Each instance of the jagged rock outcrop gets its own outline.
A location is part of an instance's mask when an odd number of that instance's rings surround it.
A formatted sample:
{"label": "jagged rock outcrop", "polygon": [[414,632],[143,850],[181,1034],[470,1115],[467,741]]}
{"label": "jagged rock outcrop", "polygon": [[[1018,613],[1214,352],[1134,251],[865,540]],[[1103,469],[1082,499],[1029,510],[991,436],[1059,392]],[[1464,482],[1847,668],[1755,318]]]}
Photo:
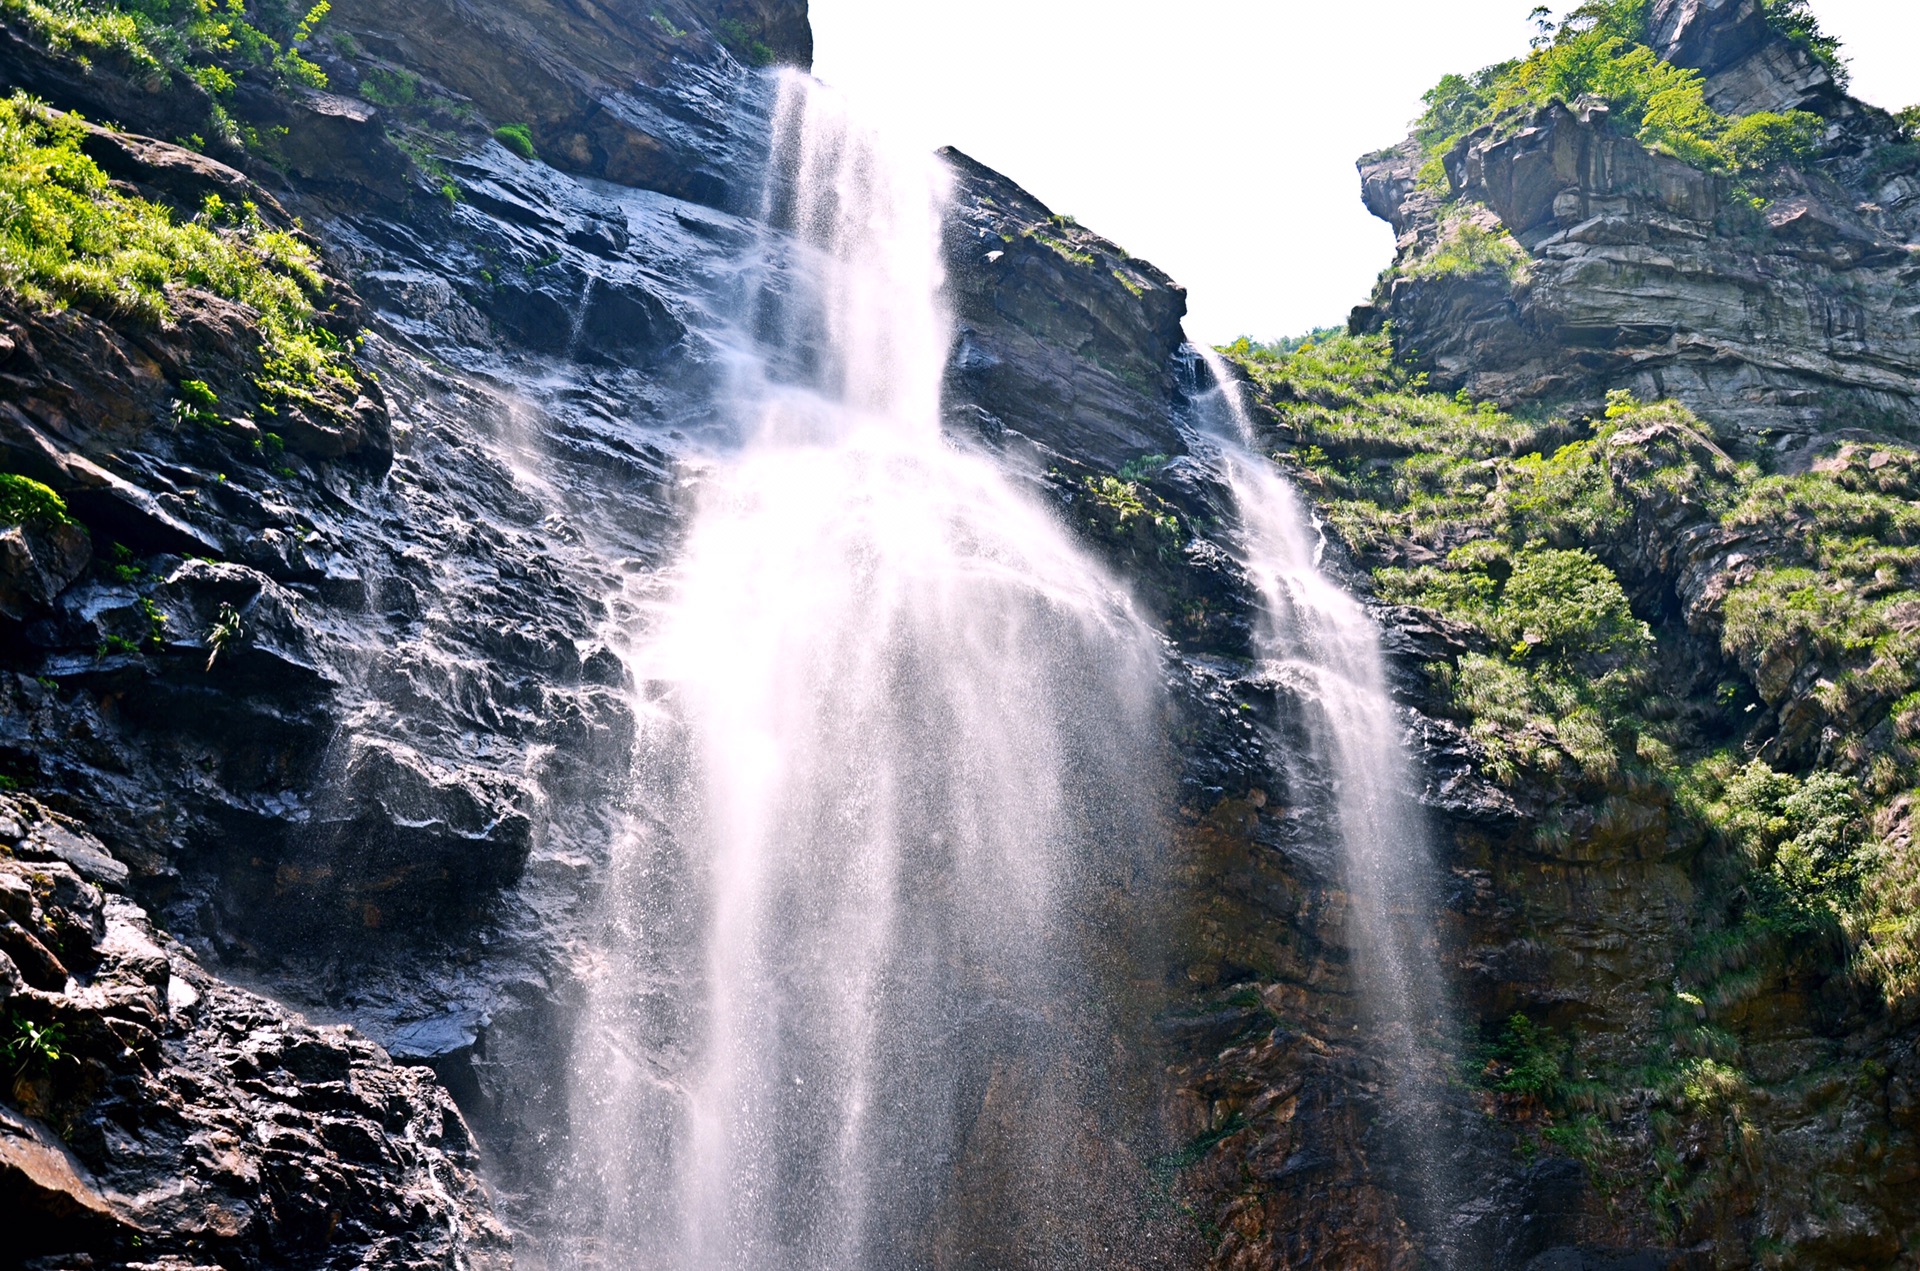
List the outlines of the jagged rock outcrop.
{"label": "jagged rock outcrop", "polygon": [[[727,198],[727,153],[733,142],[724,69],[714,65],[731,59],[810,66],[813,42],[804,4],[794,0],[736,0],[714,5],[623,3],[589,6],[542,3],[494,5],[445,0],[423,4],[389,0],[343,0],[334,13],[381,62],[427,78],[474,103],[494,121],[527,125],[539,154],[564,170],[714,204]],[[343,60],[340,79],[351,88],[371,65]]]}
{"label": "jagged rock outcrop", "polygon": [[1011,181],[955,150],[941,152],[956,178],[956,205],[945,226],[959,331],[947,403],[950,416],[978,412],[973,422],[990,436],[1007,427],[1054,450],[1112,470],[1149,455],[1172,456],[1185,449],[1165,407],[1173,391],[1173,359],[1184,340],[1185,291],[1152,265],[1047,208]]}
{"label": "jagged rock outcrop", "polygon": [[286,1009],[212,976],[124,893],[130,872],[87,832],[26,798],[0,799],[0,993],[8,1087],[0,1113],[0,1199],[9,1217],[8,1264],[36,1258],[35,1266],[507,1266],[510,1244],[479,1187],[474,1143],[457,1109],[425,1069],[400,1067],[351,1028],[316,1028]]}
{"label": "jagged rock outcrop", "polygon": [[[1911,371],[1920,361],[1920,330],[1911,298],[1920,262],[1920,185],[1887,117],[1845,99],[1807,51],[1770,31],[1751,0],[1717,5],[1677,0],[1655,13],[1655,38],[1682,63],[1708,70],[1708,95],[1726,110],[1816,109],[1830,124],[1818,163],[1738,180],[1708,173],[1648,149],[1613,126],[1604,103],[1550,104],[1529,116],[1470,134],[1447,155],[1445,193],[1422,186],[1417,175],[1426,157],[1415,140],[1361,162],[1368,210],[1392,224],[1399,238],[1396,265],[1357,324],[1391,322],[1397,347],[1441,385],[1507,404],[1548,401],[1593,405],[1611,388],[1680,399],[1713,423],[1761,442],[1803,447],[1806,437],[1847,425],[1911,436],[1920,430],[1920,396]],[[1419,268],[1457,221],[1478,206],[1522,249],[1511,265],[1436,274]]]}

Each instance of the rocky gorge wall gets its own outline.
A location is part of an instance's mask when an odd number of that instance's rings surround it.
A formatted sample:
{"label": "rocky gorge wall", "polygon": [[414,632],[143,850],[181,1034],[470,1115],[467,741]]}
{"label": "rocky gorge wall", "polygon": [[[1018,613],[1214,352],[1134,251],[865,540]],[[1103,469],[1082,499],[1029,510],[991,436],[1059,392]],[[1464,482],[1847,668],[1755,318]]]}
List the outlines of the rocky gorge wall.
{"label": "rocky gorge wall", "polygon": [[[408,5],[342,0],[303,47],[327,88],[244,75],[228,95],[105,49],[60,48],[22,9],[0,8],[0,81],[103,124],[80,144],[118,187],[193,217],[212,193],[313,246],[317,319],[352,351],[353,391],[294,405],[266,394],[252,315],[202,287],[175,286],[167,320],[0,296],[0,465],[51,486],[79,524],[31,520],[6,530],[0,768],[21,793],[1,824],[9,1042],[22,1041],[0,1167],[54,1265],[546,1264],[567,1140],[567,1036],[632,752],[631,684],[611,636],[674,547],[689,495],[680,461],[732,424],[715,416],[718,312],[754,231],[769,89],[755,63],[806,63],[811,43],[800,4]],[[953,1265],[1037,1231],[1097,1265],[1399,1267],[1445,1252],[1458,1266],[1895,1266],[1912,1257],[1913,1023],[1828,962],[1723,946],[1730,856],[1657,779],[1566,764],[1503,778],[1498,736],[1458,705],[1446,675],[1490,646],[1469,623],[1380,593],[1380,618],[1453,888],[1432,952],[1449,967],[1469,1030],[1496,1041],[1515,1013],[1581,1045],[1555,1089],[1503,1088],[1528,1052],[1504,1042],[1464,1073],[1448,1116],[1476,1202],[1435,1231],[1411,1215],[1372,1027],[1355,999],[1345,896],[1297,689],[1254,663],[1255,596],[1237,561],[1232,502],[1192,439],[1209,376],[1182,348],[1183,293],[1171,279],[961,154],[946,153],[957,183],[946,243],[957,336],[944,406],[951,436],[1000,456],[1112,565],[1165,635],[1169,765],[1177,782],[1166,887],[1124,900],[1164,925],[1169,974],[1139,989],[1130,1134],[1090,1133],[1073,1149],[1136,1206],[1129,1214],[970,1214],[940,1255]],[[1595,103],[1562,105],[1447,157],[1446,175],[1526,250],[1528,275],[1393,276],[1355,325],[1391,322],[1396,362],[1492,402],[1558,411],[1525,444],[1588,440],[1612,388],[1686,401],[1710,428],[1638,416],[1605,437],[1603,466],[1623,508],[1605,552],[1664,646],[1673,714],[1692,721],[1731,683],[1742,736],[1785,765],[1835,729],[1819,685],[1839,673],[1811,644],[1744,666],[1718,648],[1718,605],[1793,524],[1724,527],[1712,492],[1643,481],[1685,457],[1709,473],[1755,450],[1832,464],[1835,426],[1859,430],[1839,469],[1894,479],[1913,404],[1906,176],[1861,186],[1891,134],[1737,4],[1660,5],[1667,54],[1707,68],[1720,100],[1818,107],[1833,116],[1832,164],[1771,174],[1769,209],[1729,221],[1727,184],[1612,133]],[[1243,367],[1271,449],[1336,519],[1352,472],[1403,473],[1438,445],[1381,403],[1390,386],[1423,429],[1435,395],[1297,365]],[[1368,205],[1393,218],[1409,263],[1443,234],[1442,202],[1408,147],[1363,168]],[[1363,595],[1381,568],[1432,564],[1470,535],[1464,511],[1443,530],[1329,538],[1332,566]],[[1664,1095],[1625,1075],[1680,1044],[1741,1069],[1748,1088]],[[1494,424],[1477,472],[1526,452]],[[1702,1039],[1674,1041],[1698,998]]]}

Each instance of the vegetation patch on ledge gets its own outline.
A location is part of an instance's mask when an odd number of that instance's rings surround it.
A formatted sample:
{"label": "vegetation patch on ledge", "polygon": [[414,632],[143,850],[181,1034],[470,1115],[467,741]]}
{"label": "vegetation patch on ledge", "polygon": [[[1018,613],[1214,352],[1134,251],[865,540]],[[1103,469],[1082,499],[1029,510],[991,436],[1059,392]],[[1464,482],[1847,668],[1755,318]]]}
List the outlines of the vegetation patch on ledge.
{"label": "vegetation patch on ledge", "polygon": [[[93,0],[0,0],[0,14],[20,19],[52,52],[71,57],[90,70],[94,58],[104,57],[135,82],[155,92],[176,77],[199,86],[212,98],[209,125],[230,144],[245,144],[252,134],[228,115],[222,104],[243,77],[254,76],[273,88],[326,88],[329,80],[320,67],[302,53],[330,12],[330,0],[300,9],[283,0]],[[200,149],[206,139],[195,137],[181,140]]]}
{"label": "vegetation patch on ledge", "polygon": [[291,233],[266,226],[252,205],[233,207],[210,195],[200,215],[180,222],[166,208],[116,191],[105,174],[79,147],[85,131],[80,122],[18,94],[0,101],[0,288],[31,305],[58,306],[69,304],[161,324],[175,317],[178,289],[194,288],[250,308],[257,316],[262,366],[254,382],[265,399],[332,408],[343,393],[350,402],[357,385],[346,343],[318,323],[315,302],[325,285],[312,250]]}
{"label": "vegetation patch on ledge", "polygon": [[[1897,1019],[1920,1013],[1920,860],[1913,851],[1913,809],[1920,804],[1920,450],[1855,434],[1829,442],[1806,471],[1777,471],[1731,456],[1708,426],[1680,405],[1614,394],[1597,417],[1515,414],[1430,388],[1394,362],[1388,337],[1326,333],[1289,347],[1240,342],[1224,350],[1244,368],[1278,461],[1289,468],[1383,599],[1428,611],[1458,633],[1457,652],[1428,666],[1429,710],[1454,717],[1478,743],[1483,772],[1540,811],[1534,847],[1559,860],[1606,853],[1612,807],[1657,811],[1658,853],[1688,844],[1693,905],[1666,975],[1646,986],[1648,1014],[1637,1044],[1582,1033],[1581,1021],[1516,1015],[1485,1025],[1471,1075],[1524,1156],[1550,1151],[1583,1162],[1600,1193],[1669,1242],[1750,1186],[1765,1127],[1833,1083],[1880,1080],[1843,1055],[1782,1077],[1770,1058],[1766,1002],[1810,986],[1849,983]],[[1561,807],[1598,810],[1591,820],[1563,820]]]}
{"label": "vegetation patch on ledge", "polygon": [[[1482,748],[1488,773],[1507,785],[1580,783],[1598,793],[1652,790],[1736,862],[1747,903],[1738,922],[1815,960],[1839,955],[1897,1006],[1920,994],[1920,867],[1907,847],[1910,809],[1920,801],[1920,452],[1892,442],[1837,442],[1805,473],[1772,473],[1728,456],[1707,426],[1676,402],[1643,403],[1616,392],[1601,419],[1516,416],[1460,395],[1440,394],[1394,363],[1388,338],[1335,334],[1278,354],[1246,342],[1229,347],[1290,448],[1279,455],[1321,505],[1330,529],[1368,570],[1382,600],[1424,608],[1475,633],[1478,649],[1429,668],[1433,683]],[[1679,565],[1649,559],[1648,537],[1674,538],[1691,533],[1721,583],[1692,618],[1658,607],[1637,612],[1632,596],[1664,594],[1675,582],[1650,575]],[[1725,678],[1694,692],[1702,630]]]}
{"label": "vegetation patch on ledge", "polygon": [[[1516,122],[1529,110],[1556,100],[1571,104],[1592,96],[1609,103],[1611,123],[1649,147],[1711,172],[1742,173],[1804,159],[1815,152],[1827,125],[1810,111],[1760,112],[1726,117],[1707,105],[1701,73],[1666,62],[1647,44],[1651,0],[1588,0],[1558,24],[1542,17],[1540,37],[1529,57],[1495,64],[1469,75],[1448,74],[1422,98],[1427,107],[1414,132],[1429,157],[1421,173],[1423,183],[1438,190],[1446,185],[1442,158],[1470,133],[1505,120]],[[1836,47],[1799,0],[1773,0],[1767,10],[1776,27],[1838,65]]]}

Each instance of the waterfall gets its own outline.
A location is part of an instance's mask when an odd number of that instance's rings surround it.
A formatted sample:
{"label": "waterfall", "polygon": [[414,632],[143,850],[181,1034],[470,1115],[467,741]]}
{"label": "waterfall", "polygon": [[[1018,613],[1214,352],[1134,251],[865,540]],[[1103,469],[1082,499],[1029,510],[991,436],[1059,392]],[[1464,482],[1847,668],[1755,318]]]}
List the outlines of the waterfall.
{"label": "waterfall", "polygon": [[1377,1170],[1410,1194],[1414,1219],[1446,1246],[1448,1213],[1460,1200],[1445,1138],[1443,1099],[1453,1035],[1448,997],[1434,945],[1439,886],[1426,819],[1416,796],[1415,769],[1388,683],[1379,630],[1363,605],[1323,567],[1323,537],[1296,490],[1258,450],[1255,428],[1235,379],[1218,353],[1197,348],[1218,389],[1204,405],[1221,472],[1239,513],[1241,561],[1261,600],[1257,647],[1265,675],[1295,693],[1306,707],[1314,766],[1332,780],[1333,821],[1349,904],[1355,985],[1371,1026],[1387,1102]]}
{"label": "waterfall", "polygon": [[787,72],[780,81],[760,238],[731,332],[726,416],[740,427],[688,467],[693,509],[677,561],[665,577],[644,582],[628,660],[640,693],[632,824],[609,869],[603,936],[583,955],[588,986],[571,1102],[579,1260],[626,1268],[800,1271],[928,1265],[930,1244],[970,1213],[994,1220],[1047,1191],[1100,1083],[1094,1033],[1112,971],[1086,956],[1106,901],[1149,844],[1158,647],[1115,583],[1073,544],[1056,517],[993,462],[942,437],[939,394],[953,332],[942,302],[941,223],[947,176],[934,157],[892,150],[815,81]]}

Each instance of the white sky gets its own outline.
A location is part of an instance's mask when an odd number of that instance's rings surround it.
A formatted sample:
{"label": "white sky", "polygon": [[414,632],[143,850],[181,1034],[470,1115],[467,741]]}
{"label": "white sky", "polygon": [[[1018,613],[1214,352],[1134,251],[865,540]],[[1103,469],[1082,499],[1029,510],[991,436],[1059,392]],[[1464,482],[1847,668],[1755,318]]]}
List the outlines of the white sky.
{"label": "white sky", "polygon": [[[1391,232],[1360,206],[1354,159],[1403,138],[1423,91],[1447,71],[1466,71],[1525,52],[1534,29],[1524,19],[1534,0],[953,0],[811,0],[817,76],[851,94],[883,125],[928,148],[950,143],[1005,173],[1046,202],[1164,269],[1189,289],[1188,335],[1215,344],[1244,333],[1270,339],[1342,320],[1391,258]],[[1920,102],[1920,4],[1912,0],[1814,0],[1824,26],[1845,41],[1857,95],[1889,109]]]}

